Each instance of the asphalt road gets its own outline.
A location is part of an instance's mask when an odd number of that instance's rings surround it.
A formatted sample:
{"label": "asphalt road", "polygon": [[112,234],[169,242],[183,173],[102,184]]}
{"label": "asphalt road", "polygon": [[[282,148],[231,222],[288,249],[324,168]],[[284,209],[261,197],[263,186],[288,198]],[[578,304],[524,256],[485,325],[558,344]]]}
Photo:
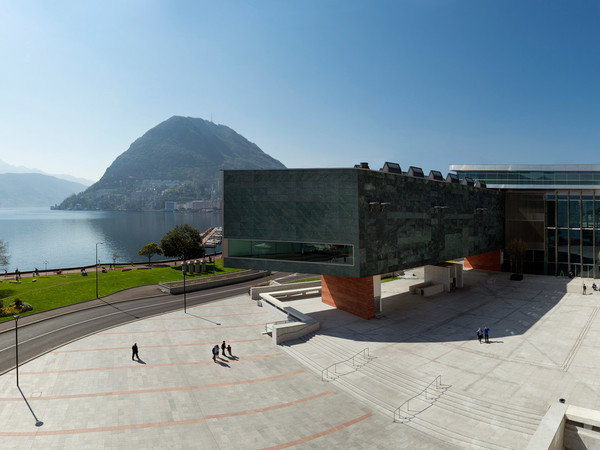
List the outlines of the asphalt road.
{"label": "asphalt road", "polygon": [[[18,353],[19,365],[68,343],[94,333],[140,319],[169,312],[183,308],[183,295],[175,295],[158,293],[158,295],[112,303],[106,303],[96,307],[73,311],[44,320],[18,326]],[[188,307],[247,293],[250,286],[256,284],[257,280],[240,283],[186,294],[186,303]],[[16,359],[15,344],[15,328],[0,333],[0,375],[15,368]],[[274,273],[270,278],[282,282],[303,278],[307,275],[283,273]]]}

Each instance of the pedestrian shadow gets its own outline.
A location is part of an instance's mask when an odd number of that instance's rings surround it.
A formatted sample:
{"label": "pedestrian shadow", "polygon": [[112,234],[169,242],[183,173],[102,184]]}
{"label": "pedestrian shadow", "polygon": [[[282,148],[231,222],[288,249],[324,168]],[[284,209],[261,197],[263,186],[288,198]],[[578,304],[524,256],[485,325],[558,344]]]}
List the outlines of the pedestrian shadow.
{"label": "pedestrian shadow", "polygon": [[139,358],[138,357],[137,361],[139,364],[143,364],[146,365],[146,362],[142,360]]}
{"label": "pedestrian shadow", "polygon": [[490,344],[501,344],[505,342],[503,341],[498,341],[500,340],[493,341],[495,340],[491,340],[487,343]]}
{"label": "pedestrian shadow", "polygon": [[240,359],[236,356],[227,356],[227,358],[235,361],[239,360]]}
{"label": "pedestrian shadow", "polygon": [[220,359],[219,358],[216,362],[220,365],[224,367],[230,368],[230,366],[227,361],[224,361]]}
{"label": "pedestrian shadow", "polygon": [[33,416],[36,421],[35,425],[36,427],[40,427],[43,426],[44,423],[38,419],[31,407],[25,396],[22,391],[19,385],[18,387],[19,391],[21,394],[29,409]]}

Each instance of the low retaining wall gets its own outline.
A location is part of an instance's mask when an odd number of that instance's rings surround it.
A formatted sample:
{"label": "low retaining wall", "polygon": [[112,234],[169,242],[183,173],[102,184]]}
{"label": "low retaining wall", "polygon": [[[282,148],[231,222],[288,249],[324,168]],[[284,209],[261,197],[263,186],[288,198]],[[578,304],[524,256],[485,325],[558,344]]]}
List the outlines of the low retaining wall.
{"label": "low retaining wall", "polygon": [[314,281],[302,282],[284,285],[260,286],[255,286],[250,289],[250,295],[253,300],[259,300],[262,293],[270,293],[280,291],[284,291],[288,288],[294,290],[308,288],[321,288],[321,280]]}
{"label": "low retaining wall", "polygon": [[321,324],[313,318],[289,306],[286,306],[284,302],[279,301],[275,296],[280,295],[289,295],[295,289],[281,290],[281,286],[278,286],[280,291],[260,294],[260,305],[281,315],[287,319],[292,318],[294,322],[275,324],[272,327],[272,337],[273,343],[277,345],[287,341],[299,338],[305,335],[318,330]]}
{"label": "low retaining wall", "polygon": [[[220,275],[206,276],[199,278],[191,279],[185,283],[186,292],[190,292],[207,289],[232,284],[239,283],[265,277],[270,275],[271,271],[241,270],[243,271],[229,273]],[[175,295],[184,293],[184,285],[183,281],[174,282],[159,283],[159,289],[165,292]]]}
{"label": "low retaining wall", "polygon": [[526,450],[562,450],[566,448],[577,450],[581,450],[593,448],[600,448],[600,411],[559,403],[554,403],[549,408],[528,445]]}

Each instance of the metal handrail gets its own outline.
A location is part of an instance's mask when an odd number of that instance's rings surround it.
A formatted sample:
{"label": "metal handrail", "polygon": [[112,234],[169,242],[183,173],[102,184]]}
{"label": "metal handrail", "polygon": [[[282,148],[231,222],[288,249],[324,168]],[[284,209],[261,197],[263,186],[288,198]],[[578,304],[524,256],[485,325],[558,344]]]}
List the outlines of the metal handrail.
{"label": "metal handrail", "polygon": [[[428,399],[427,395],[427,391],[433,383],[437,383],[435,389],[439,389],[442,385],[441,380],[441,375],[439,375],[431,382],[421,391],[417,394],[403,402],[393,413],[393,422],[396,423],[396,413],[400,411],[402,407],[406,404],[407,406],[407,413],[409,410],[409,402],[420,396],[421,394],[425,393],[425,399]],[[397,417],[400,417],[399,413]],[[407,417],[404,418],[407,419]]]}
{"label": "metal handrail", "polygon": [[369,348],[367,347],[351,357],[347,359],[333,364],[329,366],[322,370],[322,381],[325,381],[325,375],[326,373],[328,378],[329,374],[329,369],[334,366],[334,372],[337,372],[337,365],[340,364],[345,363],[351,360],[352,360],[352,364],[354,368],[354,358],[362,353],[364,354],[366,351],[366,356],[363,356],[363,358],[371,358],[369,354]]}

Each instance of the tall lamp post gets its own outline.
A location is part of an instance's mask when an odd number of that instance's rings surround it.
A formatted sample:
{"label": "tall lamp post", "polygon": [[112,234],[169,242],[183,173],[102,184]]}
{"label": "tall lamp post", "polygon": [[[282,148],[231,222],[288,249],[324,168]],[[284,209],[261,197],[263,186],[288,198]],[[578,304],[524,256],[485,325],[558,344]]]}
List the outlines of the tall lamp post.
{"label": "tall lamp post", "polygon": [[95,262],[96,276],[96,298],[99,298],[98,291],[98,245],[102,245],[103,243],[104,242],[99,242],[95,244],[96,246],[96,258]]}
{"label": "tall lamp post", "polygon": [[187,261],[184,261],[182,265],[183,279],[183,288],[184,308],[184,313],[187,313],[186,296],[186,279],[187,265]]}
{"label": "tall lamp post", "polygon": [[19,315],[14,315],[15,323],[15,349],[16,355],[15,353],[16,361],[16,382],[18,388],[19,386],[19,374],[18,367],[19,369],[18,348],[18,323]]}

